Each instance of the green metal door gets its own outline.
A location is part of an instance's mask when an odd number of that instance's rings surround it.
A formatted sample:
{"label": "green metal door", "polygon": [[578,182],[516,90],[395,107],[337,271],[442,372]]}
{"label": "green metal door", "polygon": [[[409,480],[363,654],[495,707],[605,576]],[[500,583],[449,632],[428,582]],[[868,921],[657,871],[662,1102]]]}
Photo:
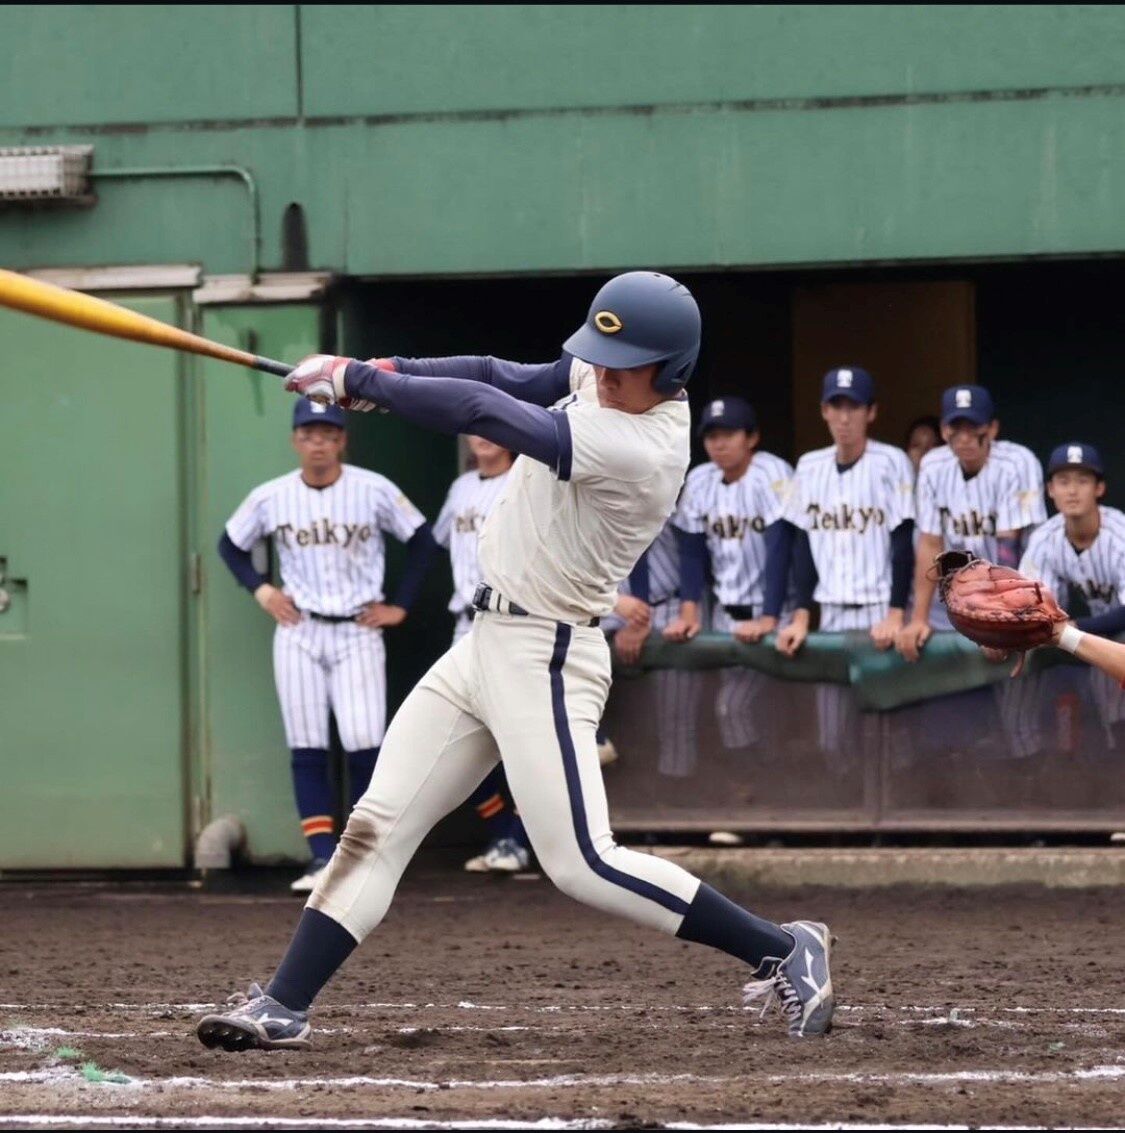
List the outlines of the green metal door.
{"label": "green metal door", "polygon": [[[184,648],[185,550],[180,472],[181,359],[178,354],[81,332],[7,311],[0,311],[0,559],[3,572],[0,629],[0,868],[178,867],[185,863]],[[174,297],[129,298],[123,304],[166,322],[179,322],[180,305]]]}
{"label": "green metal door", "polygon": [[[272,642],[274,623],[233,579],[217,555],[216,545],[228,517],[252,488],[297,466],[290,440],[293,396],[283,391],[281,379],[210,360],[201,360],[198,411],[196,545],[201,556],[202,606],[200,610],[198,672],[202,764],[196,788],[198,822],[227,814],[237,815],[247,832],[246,856],[256,862],[304,858],[305,852],[293,799],[288,755],[273,681]],[[209,338],[293,363],[319,348],[321,311],[315,304],[208,308],[202,313],[201,332]]]}

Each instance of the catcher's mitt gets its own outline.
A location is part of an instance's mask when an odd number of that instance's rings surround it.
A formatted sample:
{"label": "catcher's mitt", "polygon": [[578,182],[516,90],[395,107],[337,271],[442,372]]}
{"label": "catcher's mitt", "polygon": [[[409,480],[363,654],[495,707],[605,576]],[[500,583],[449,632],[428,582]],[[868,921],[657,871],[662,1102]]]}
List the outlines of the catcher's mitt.
{"label": "catcher's mitt", "polygon": [[955,629],[977,644],[994,650],[1023,652],[1052,641],[1054,625],[1068,620],[1068,615],[1061,609],[1053,595],[1046,587],[1011,568],[999,566],[977,557],[970,552],[948,551],[936,556],[935,565],[941,598],[947,608],[950,620]]}

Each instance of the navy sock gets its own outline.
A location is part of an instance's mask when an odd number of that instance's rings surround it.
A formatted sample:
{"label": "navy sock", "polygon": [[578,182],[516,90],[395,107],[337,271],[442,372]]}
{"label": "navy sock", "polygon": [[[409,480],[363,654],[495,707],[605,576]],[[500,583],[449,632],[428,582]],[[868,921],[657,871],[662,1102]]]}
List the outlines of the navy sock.
{"label": "navy sock", "polygon": [[492,840],[511,837],[514,816],[505,794],[506,780],[502,765],[498,764],[486,777],[470,796],[469,800],[487,826]]}
{"label": "navy sock", "polygon": [[305,908],[291,942],[273,978],[266,989],[266,993],[291,1010],[306,1011],[313,1000],[358,945],[354,937],[335,920],[318,911]]}
{"label": "navy sock", "polygon": [[758,917],[735,904],[705,883],[701,883],[696,895],[676,935],[681,939],[706,944],[743,960],[755,969],[755,974],[764,977],[772,975],[780,961],[789,955],[795,945],[793,937],[778,925]]}
{"label": "navy sock", "polygon": [[292,759],[291,765],[296,802],[303,832],[308,842],[313,857],[326,860],[332,856],[336,842],[334,827],[335,798],[329,771],[329,754],[326,749],[291,749]]}
{"label": "navy sock", "polygon": [[350,807],[353,808],[365,792],[369,784],[379,753],[379,747],[348,752],[347,757],[349,781],[349,793]]}

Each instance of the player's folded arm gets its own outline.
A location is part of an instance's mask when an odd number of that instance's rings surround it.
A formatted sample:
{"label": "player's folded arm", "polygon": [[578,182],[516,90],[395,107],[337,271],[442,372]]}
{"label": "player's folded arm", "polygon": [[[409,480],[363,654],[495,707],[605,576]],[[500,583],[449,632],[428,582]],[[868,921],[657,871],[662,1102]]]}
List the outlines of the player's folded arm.
{"label": "player's folded arm", "polygon": [[417,425],[448,434],[466,433],[483,437],[510,450],[530,457],[557,471],[570,461],[570,437],[565,415],[519,399],[490,384],[438,376],[418,376],[383,370],[365,363],[353,361],[347,365],[344,387],[348,396],[374,403]]}

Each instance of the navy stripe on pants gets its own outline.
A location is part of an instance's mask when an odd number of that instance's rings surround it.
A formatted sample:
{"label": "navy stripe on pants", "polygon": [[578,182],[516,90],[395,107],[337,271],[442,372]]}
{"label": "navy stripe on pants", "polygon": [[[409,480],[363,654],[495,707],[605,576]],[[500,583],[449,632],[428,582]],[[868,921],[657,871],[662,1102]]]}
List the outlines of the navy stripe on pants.
{"label": "navy stripe on pants", "polygon": [[592,843],[588,829],[580,779],[575,751],[566,712],[563,669],[573,629],[565,623],[558,623],[553,653],[549,667],[554,725],[564,765],[573,826],[582,855],[592,870],[603,879],[654,901],[672,912],[682,915],[687,913],[689,905],[678,897],[649,882],[634,877],[611,867],[599,856]]}

